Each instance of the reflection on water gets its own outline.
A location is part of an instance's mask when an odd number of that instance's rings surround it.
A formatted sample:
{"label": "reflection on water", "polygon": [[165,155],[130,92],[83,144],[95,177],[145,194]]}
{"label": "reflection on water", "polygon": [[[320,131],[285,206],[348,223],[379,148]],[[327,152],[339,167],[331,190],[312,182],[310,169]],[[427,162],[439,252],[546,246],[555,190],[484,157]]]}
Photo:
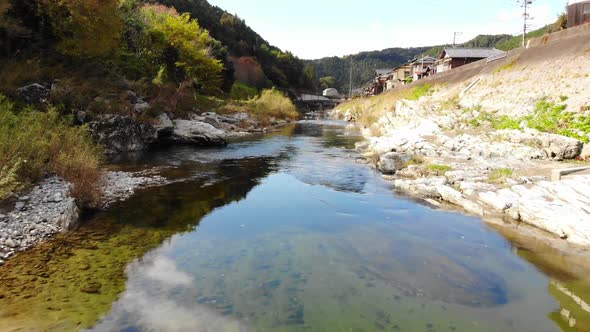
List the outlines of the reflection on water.
{"label": "reflection on water", "polygon": [[590,279],[585,275],[590,259],[582,255],[565,256],[505,228],[491,229],[480,220],[459,214],[432,210],[412,202],[394,197],[390,188],[369,168],[356,162],[351,148],[359,138],[346,132],[339,123],[310,121],[264,137],[236,142],[226,149],[195,150],[185,147],[159,152],[124,161],[127,168],[162,166],[179,181],[165,187],[145,190],[130,200],[90,217],[80,231],[62,236],[12,260],[0,270],[0,326],[2,330],[185,331],[585,331],[590,328],[588,305]]}

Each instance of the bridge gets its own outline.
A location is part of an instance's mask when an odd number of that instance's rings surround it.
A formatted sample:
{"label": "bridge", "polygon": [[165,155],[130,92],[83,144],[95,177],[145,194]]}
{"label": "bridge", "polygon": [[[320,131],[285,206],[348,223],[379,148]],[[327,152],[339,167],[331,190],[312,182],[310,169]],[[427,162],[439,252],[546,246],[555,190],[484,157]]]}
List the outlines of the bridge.
{"label": "bridge", "polygon": [[295,102],[296,106],[303,110],[314,111],[332,109],[344,101],[345,100],[340,99],[330,98],[323,96],[319,95],[309,94],[302,93],[297,95]]}

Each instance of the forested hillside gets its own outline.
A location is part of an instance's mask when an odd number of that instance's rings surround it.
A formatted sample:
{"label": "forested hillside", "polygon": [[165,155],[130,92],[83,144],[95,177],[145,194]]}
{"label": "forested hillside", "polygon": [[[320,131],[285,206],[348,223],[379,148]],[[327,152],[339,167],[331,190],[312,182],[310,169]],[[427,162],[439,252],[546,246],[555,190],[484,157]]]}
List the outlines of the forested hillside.
{"label": "forested hillside", "polygon": [[[432,47],[420,47],[418,48],[393,48],[380,51],[364,52],[352,56],[353,72],[352,76],[353,80],[353,87],[359,87],[374,77],[375,69],[388,68],[393,68],[410,60],[417,56],[426,52]],[[349,55],[348,57],[331,57],[315,60],[308,60],[308,64],[312,65],[316,77],[319,78],[320,88],[333,87],[344,93],[348,92],[349,86],[351,60]]]}
{"label": "forested hillside", "polygon": [[[202,1],[91,0],[0,0],[0,118],[0,160],[0,201],[48,174],[56,174],[72,183],[74,193],[81,201],[93,201],[100,195],[97,187],[103,149],[96,143],[102,137],[109,137],[103,145],[110,143],[110,134],[90,136],[93,122],[96,127],[113,119],[126,124],[133,128],[149,128],[165,115],[169,119],[186,119],[191,115],[224,108],[227,112],[248,112],[257,123],[297,118],[298,114],[292,103],[279,91],[262,89],[276,87],[286,90],[305,89],[313,84],[312,78],[304,76],[304,63],[294,56],[269,45],[240,19]],[[124,129],[119,132],[135,135],[136,131]]]}
{"label": "forested hillside", "polygon": [[305,72],[304,63],[290,52],[285,52],[271,45],[262,37],[248,26],[243,19],[229,13],[218,7],[210,5],[206,0],[161,0],[162,4],[176,8],[180,12],[188,12],[193,18],[197,19],[201,26],[209,31],[212,37],[219,41],[226,47],[231,58],[231,70],[237,70],[237,77],[259,87],[266,86],[273,84],[280,87],[289,88],[311,88],[314,80],[310,71]]}

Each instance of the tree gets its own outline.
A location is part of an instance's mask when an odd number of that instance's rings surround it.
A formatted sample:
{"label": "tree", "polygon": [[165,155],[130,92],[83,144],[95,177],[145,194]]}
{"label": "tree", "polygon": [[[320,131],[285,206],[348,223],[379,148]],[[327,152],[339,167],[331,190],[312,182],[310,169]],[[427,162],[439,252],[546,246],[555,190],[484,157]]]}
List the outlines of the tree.
{"label": "tree", "polygon": [[149,42],[144,48],[151,58],[158,59],[166,66],[168,72],[166,77],[179,83],[184,80],[191,80],[196,87],[206,93],[215,93],[219,92],[222,81],[221,73],[223,69],[221,61],[215,59],[211,53],[211,46],[216,44],[207,31],[200,28],[198,22],[190,18],[189,14],[178,14],[175,9],[161,5],[145,5],[140,10],[141,16],[146,25]]}
{"label": "tree", "polygon": [[118,10],[119,6],[119,0],[40,0],[40,8],[49,19],[55,36],[59,40],[58,49],[66,55],[93,57],[106,55],[118,48],[123,24]]}
{"label": "tree", "polygon": [[320,86],[322,89],[326,89],[335,87],[337,81],[335,77],[329,76],[325,77],[320,78]]}

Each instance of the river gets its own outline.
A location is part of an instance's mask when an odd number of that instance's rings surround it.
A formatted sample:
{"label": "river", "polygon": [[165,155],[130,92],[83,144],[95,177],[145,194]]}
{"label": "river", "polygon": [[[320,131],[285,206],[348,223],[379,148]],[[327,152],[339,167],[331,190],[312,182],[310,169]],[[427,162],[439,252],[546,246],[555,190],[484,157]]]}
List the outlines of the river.
{"label": "river", "polygon": [[361,138],[339,121],[307,120],[268,135],[242,140],[222,149],[197,149],[182,147],[153,152],[138,158],[123,160],[111,167],[134,170],[158,167],[173,182],[165,186],[143,190],[130,199],[99,212],[86,215],[80,230],[60,236],[26,253],[20,254],[0,269],[0,330],[97,331],[416,331],[590,331],[590,308],[583,299],[590,299],[590,280],[583,257],[563,254],[515,232],[460,213],[437,210],[396,194],[374,169],[358,162],[353,147]]}

